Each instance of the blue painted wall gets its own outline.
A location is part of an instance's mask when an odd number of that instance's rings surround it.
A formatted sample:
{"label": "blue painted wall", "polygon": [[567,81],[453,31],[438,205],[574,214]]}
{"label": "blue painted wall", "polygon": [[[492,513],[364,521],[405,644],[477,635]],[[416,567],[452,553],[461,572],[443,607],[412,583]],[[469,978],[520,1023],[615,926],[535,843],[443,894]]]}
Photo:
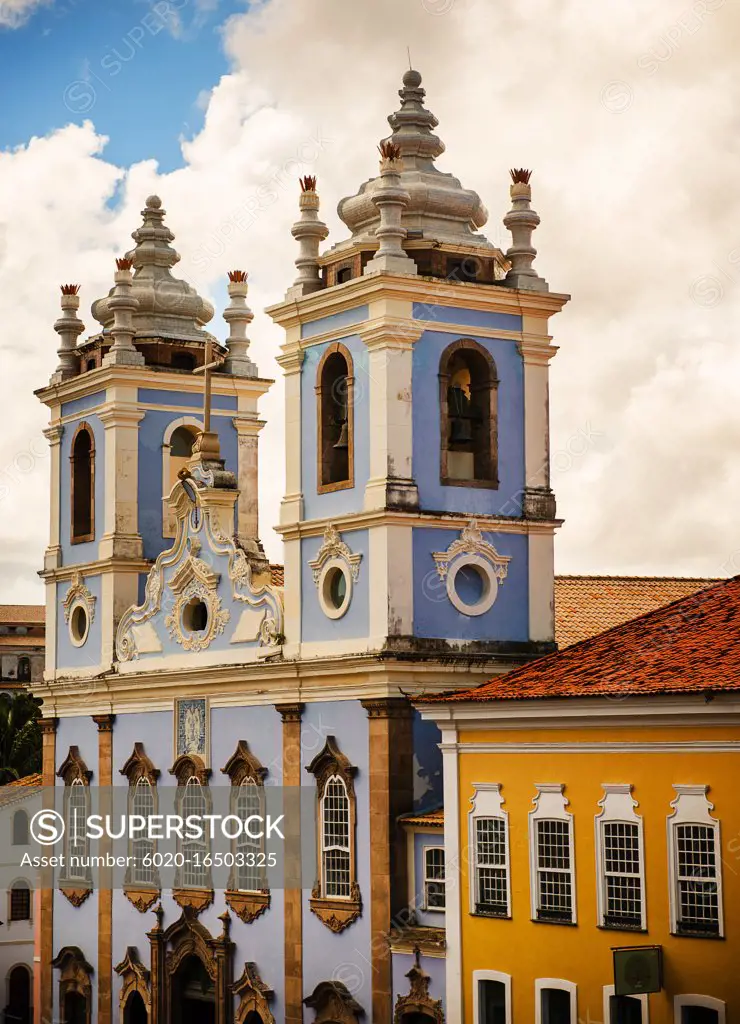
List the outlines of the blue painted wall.
{"label": "blue painted wall", "polygon": [[354,488],[317,494],[317,399],[315,391],[318,365],[329,343],[306,349],[301,375],[302,481],[304,500],[304,520],[339,515],[362,509],[365,487],[369,474],[369,448],[370,420],[369,416],[370,382],[368,374],[368,351],[358,336],[352,335],[341,339],[341,343],[350,351],[354,365]]}
{"label": "blue painted wall", "polygon": [[[474,333],[468,335],[489,351],[495,360],[499,380],[498,395],[498,446],[499,487],[495,489],[442,486],[440,482],[440,453],[439,366],[443,351],[458,339],[452,333],[426,330],[414,347],[412,378],[413,408],[413,474],[418,485],[421,507],[428,511],[444,511],[468,514],[519,514],[518,499],[525,483],[523,363],[515,342],[475,337]],[[481,314],[471,310],[476,316],[499,317],[505,314]],[[455,310],[456,317],[467,311]]]}
{"label": "blue painted wall", "polygon": [[314,337],[328,331],[358,324],[368,319],[369,309],[368,305],[362,305],[352,309],[333,314],[305,323],[301,324],[301,338],[306,339]]}
{"label": "blue painted wall", "polygon": [[500,312],[485,311],[417,302],[413,303],[412,314],[415,319],[498,330],[521,331],[522,327],[522,317],[518,315]]}
{"label": "blue painted wall", "polygon": [[85,575],[84,584],[96,599],[94,618],[90,624],[87,639],[81,647],[75,646],[70,639],[69,623],[65,621],[63,603],[70,586],[69,582],[56,584],[56,613],[57,617],[56,630],[57,634],[56,649],[56,668],[60,670],[72,668],[79,669],[93,668],[101,665],[102,651],[102,581],[100,575]]}
{"label": "blue painted wall", "polygon": [[301,635],[304,642],[337,640],[367,637],[369,630],[369,570],[368,551],[369,539],[367,530],[342,531],[342,539],[350,548],[352,552],[362,555],[358,580],[353,583],[352,599],[346,613],[339,619],[330,619],[324,613],[319,602],[317,585],[314,583],[312,569],[307,563],[315,558],[323,542],[323,537],[304,538],[301,543],[301,584],[302,592],[301,615]]}
{"label": "blue painted wall", "polygon": [[[304,891],[303,924],[304,996],[309,995],[319,982],[334,979],[343,981],[364,1009],[369,1021],[371,1014],[371,969],[372,957],[370,923],[370,844],[368,769],[368,716],[359,702],[309,703],[304,711],[301,729],[303,764],[307,765],[323,747],[328,735],[334,735],[340,748],[358,769],[354,779],[357,807],[357,875],[363,901],[363,915],[340,934],[334,934],[311,913],[309,906],[310,889]],[[303,770],[302,785],[315,789],[315,778]]]}
{"label": "blue painted wall", "polygon": [[[104,529],[105,503],[105,431],[102,423],[96,414],[87,414],[65,424],[60,447],[60,540],[64,565],[86,563],[97,560],[99,543]],[[95,449],[94,464],[95,482],[94,541],[71,544],[71,464],[70,460],[72,441],[78,426],[83,420],[90,426],[94,437]],[[103,393],[65,404],[72,407],[86,402],[92,405],[100,404],[104,398]]]}
{"label": "blue painted wall", "polygon": [[441,732],[434,722],[422,720],[419,712],[415,710],[413,722],[414,764],[414,809],[418,812],[434,809],[442,805],[443,799],[443,785],[442,756],[439,746],[441,739]]}
{"label": "blue painted wall", "polygon": [[[200,396],[148,389],[139,389],[139,401],[181,407],[178,411],[166,410],[147,410],[139,426],[138,478],[139,498],[139,531],[143,539],[144,557],[152,559],[171,546],[172,540],[162,536],[162,447],[166,429],[174,421],[188,415],[200,422],[202,403]],[[217,416],[212,417],[212,428],[217,431],[226,468],[238,473],[238,435],[230,416]],[[214,396],[214,407],[236,411],[236,400],[226,396]]]}
{"label": "blue painted wall", "polygon": [[432,553],[446,550],[452,542],[459,537],[460,531],[421,528],[413,530],[414,604],[414,635],[426,638],[444,638],[461,640],[526,641],[529,637],[528,606],[528,538],[523,535],[485,532],[483,538],[492,543],[500,555],[510,557],[507,579],[499,586],[497,599],[490,610],[484,614],[473,617],[458,612],[448,599],[445,585],[438,577]]}

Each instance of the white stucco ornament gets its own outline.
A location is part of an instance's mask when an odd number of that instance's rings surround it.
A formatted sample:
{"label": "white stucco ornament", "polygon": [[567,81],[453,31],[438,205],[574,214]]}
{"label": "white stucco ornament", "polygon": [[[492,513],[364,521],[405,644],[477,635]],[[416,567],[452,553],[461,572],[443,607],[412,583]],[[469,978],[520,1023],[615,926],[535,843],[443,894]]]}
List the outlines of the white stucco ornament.
{"label": "white stucco ornament", "polygon": [[[468,616],[479,616],[490,610],[497,598],[499,585],[507,578],[510,557],[500,555],[492,543],[485,540],[476,520],[472,520],[463,530],[459,538],[452,542],[446,551],[432,553],[438,574],[446,584],[447,596],[456,610]],[[462,592],[458,579],[460,573],[473,582],[473,589],[477,585],[479,592],[473,601]]]}
{"label": "white stucco ornament", "polygon": [[72,577],[70,586],[63,601],[63,608],[65,620],[69,628],[70,640],[75,647],[82,647],[87,639],[90,627],[94,619],[96,598],[85,584],[82,574],[76,569]]}
{"label": "white stucco ornament", "polygon": [[358,579],[362,554],[353,553],[333,524],[329,524],[325,530],[323,543],[318,552],[316,558],[308,561],[318,592],[318,600],[324,614],[331,619],[341,618],[347,611],[351,603],[353,586]]}

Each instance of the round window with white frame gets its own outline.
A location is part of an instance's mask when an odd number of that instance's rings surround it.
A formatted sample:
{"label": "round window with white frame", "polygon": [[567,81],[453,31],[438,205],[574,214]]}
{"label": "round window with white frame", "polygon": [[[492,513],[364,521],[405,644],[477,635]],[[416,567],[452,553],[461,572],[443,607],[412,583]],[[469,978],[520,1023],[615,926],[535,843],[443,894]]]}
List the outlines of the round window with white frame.
{"label": "round window with white frame", "polygon": [[318,592],[319,602],[325,615],[332,619],[340,619],[347,611],[352,599],[352,574],[346,562],[340,558],[332,558],[325,563],[320,574],[318,584]]}
{"label": "round window with white frame", "polygon": [[90,617],[84,602],[78,601],[72,607],[69,617],[69,633],[72,644],[76,647],[82,647],[86,641],[89,633],[90,623]]}
{"label": "round window with white frame", "polygon": [[449,600],[458,611],[468,616],[479,616],[489,611],[495,602],[498,594],[499,581],[493,567],[489,561],[480,555],[469,554],[453,562],[448,569],[446,579],[446,587]]}

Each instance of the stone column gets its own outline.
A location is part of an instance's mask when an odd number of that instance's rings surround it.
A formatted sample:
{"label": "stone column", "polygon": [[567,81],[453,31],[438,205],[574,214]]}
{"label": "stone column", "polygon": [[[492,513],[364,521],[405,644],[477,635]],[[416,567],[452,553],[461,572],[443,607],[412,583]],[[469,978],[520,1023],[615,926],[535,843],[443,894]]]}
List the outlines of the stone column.
{"label": "stone column", "polygon": [[[38,998],[34,1000],[36,1024],[43,1024],[53,1020],[53,970],[51,964],[54,957],[53,942],[53,905],[54,895],[52,869],[42,871],[39,922],[39,950],[40,962],[36,968],[40,980],[39,985]],[[41,718],[40,723],[42,735],[42,785],[50,791],[56,784],[56,737],[58,718]],[[53,806],[51,794],[45,800],[45,805]]]}
{"label": "stone column", "polygon": [[[100,869],[98,896],[98,948],[97,981],[98,1003],[97,1024],[112,1024],[112,911],[113,907],[112,874],[110,869]],[[98,780],[101,802],[100,813],[104,815],[111,813],[112,761],[112,734],[115,715],[110,714],[92,716],[98,728],[99,742],[98,765]],[[104,856],[111,851],[111,839],[103,838],[100,843],[100,855]]]}
{"label": "stone column", "polygon": [[[302,894],[301,879],[292,877],[285,880],[284,899],[284,922],[285,1010],[285,1024],[303,1024],[303,967],[302,944]],[[301,717],[305,705],[297,703],[276,705],[283,724],[283,786],[285,790],[301,786]],[[300,864],[300,801],[298,788],[294,799],[286,795],[293,813],[285,816],[288,823],[294,822],[296,827],[295,835],[286,834],[285,848],[286,864],[291,866],[296,855]]]}
{"label": "stone column", "polygon": [[165,1003],[166,994],[165,973],[165,955],[164,934],[162,926],[164,912],[160,902],[154,910],[156,922],[151,931],[146,934],[150,944],[150,960],[151,1008],[149,1024],[166,1024],[167,1018],[167,1009]]}
{"label": "stone column", "polygon": [[80,305],[79,288],[78,284],[61,285],[61,302],[62,316],[55,322],[54,327],[60,338],[60,347],[57,351],[59,358],[59,363],[56,370],[51,378],[50,383],[57,384],[79,374],[79,359],[76,352],[77,338],[84,330],[84,325],[76,315]]}
{"label": "stone column", "polygon": [[406,860],[396,825],[397,816],[413,809],[413,770],[412,711],[405,698],[387,698],[362,702],[368,716],[370,831],[372,838],[370,853],[371,892],[370,902],[372,988],[372,1024],[392,1024],[392,984],[390,947],[387,938],[394,914],[401,909],[407,890]]}

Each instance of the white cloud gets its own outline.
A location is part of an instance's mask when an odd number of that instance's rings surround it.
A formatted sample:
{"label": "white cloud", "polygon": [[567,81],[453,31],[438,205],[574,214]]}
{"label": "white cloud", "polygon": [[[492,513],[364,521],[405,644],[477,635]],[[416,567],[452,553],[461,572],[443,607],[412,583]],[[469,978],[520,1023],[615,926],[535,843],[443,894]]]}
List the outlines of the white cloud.
{"label": "white cloud", "polygon": [[0,29],[6,28],[13,29],[21,27],[39,6],[52,2],[52,0],[0,0]]}
{"label": "white cloud", "polygon": [[[288,230],[296,215],[296,177],[308,169],[317,173],[331,243],[345,234],[334,213],[337,201],[376,171],[376,143],[386,132],[409,45],[448,150],[438,163],[480,192],[491,213],[487,236],[507,245],[501,219],[508,208],[507,167],[532,165],[536,207],[541,215],[538,265],[554,289],[573,293],[573,302],[551,323],[559,352],[552,369],[553,480],[565,524],[556,542],[559,570],[722,574],[740,545],[737,399],[740,359],[734,328],[740,312],[740,153],[734,143],[740,87],[734,69],[740,10],[723,0],[694,0],[680,13],[670,0],[636,8],[619,0],[528,0],[518,5],[491,4],[488,0],[379,0],[364,6],[339,0],[268,0],[227,21],[223,38],[234,69],[211,90],[202,132],[183,144],[184,167],[163,176],[153,161],[119,169],[109,164],[93,126],[67,127],[0,158],[0,350],[6,371],[6,424],[0,444],[0,535],[6,539],[2,600],[31,599],[47,533],[47,463],[23,452],[39,442],[45,410],[30,396],[55,367],[57,286],[64,279],[83,283],[83,310],[109,287],[113,257],[125,248],[146,194],[161,193],[182,259],[180,272],[222,305],[224,272],[238,265],[250,271],[254,355],[263,373],[280,377],[274,358],[282,335],[261,311],[294,279],[295,245]],[[278,382],[263,406],[269,422],[262,441],[262,532],[273,556],[280,553],[267,525],[276,520],[282,476],[282,388]],[[121,201],[112,212],[105,203],[118,186]]]}

